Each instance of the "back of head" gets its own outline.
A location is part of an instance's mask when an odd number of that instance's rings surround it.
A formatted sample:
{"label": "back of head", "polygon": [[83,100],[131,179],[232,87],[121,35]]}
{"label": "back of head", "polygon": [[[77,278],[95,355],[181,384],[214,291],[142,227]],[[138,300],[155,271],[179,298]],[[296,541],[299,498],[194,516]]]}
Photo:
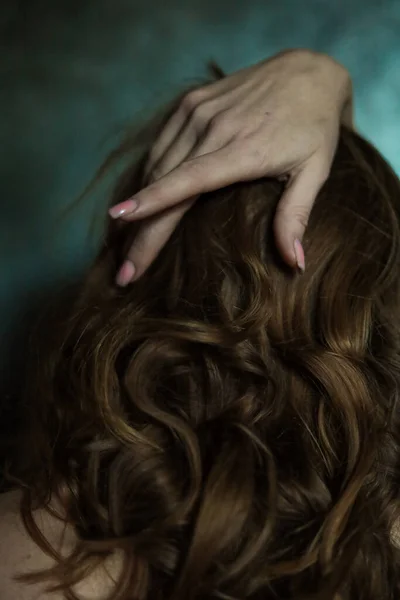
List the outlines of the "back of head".
{"label": "back of head", "polygon": [[[112,223],[103,249],[52,341],[49,366],[36,377],[42,406],[34,408],[42,442],[36,441],[41,465],[35,470],[36,498],[45,489],[61,497],[70,522],[79,524],[80,541],[75,553],[54,572],[63,582],[79,579],[90,557],[121,548],[127,558],[117,598],[141,600],[310,598],[321,599],[390,599],[399,595],[399,554],[389,535],[398,515],[399,458],[398,378],[399,374],[400,258],[400,187],[398,179],[375,149],[353,132],[342,130],[332,172],[316,202],[304,241],[308,269],[302,275],[287,271],[275,251],[271,223],[283,186],[271,179],[242,183],[202,196],[189,211],[150,270],[129,288],[117,289],[111,281],[125,242],[125,230]],[[141,172],[130,169],[114,200],[120,200],[142,186]]]}

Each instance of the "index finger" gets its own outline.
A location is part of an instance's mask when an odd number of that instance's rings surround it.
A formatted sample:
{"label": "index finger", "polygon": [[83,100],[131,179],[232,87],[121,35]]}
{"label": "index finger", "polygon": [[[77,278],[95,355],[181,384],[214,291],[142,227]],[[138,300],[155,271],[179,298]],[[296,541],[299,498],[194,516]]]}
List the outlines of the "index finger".
{"label": "index finger", "polygon": [[110,215],[114,218],[120,218],[126,221],[138,220],[146,218],[180,203],[191,197],[227,186],[233,183],[254,178],[254,174],[250,173],[249,164],[250,157],[244,156],[238,156],[230,143],[217,151],[202,155],[186,161],[156,181],[140,191],[130,199],[109,209]]}

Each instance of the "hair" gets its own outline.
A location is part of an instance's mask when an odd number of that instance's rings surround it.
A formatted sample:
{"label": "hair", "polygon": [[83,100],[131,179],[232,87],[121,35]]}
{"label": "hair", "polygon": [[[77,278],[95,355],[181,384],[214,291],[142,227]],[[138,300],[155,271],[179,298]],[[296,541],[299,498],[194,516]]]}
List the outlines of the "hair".
{"label": "hair", "polygon": [[[116,551],[124,555],[123,567],[110,597],[116,600],[284,600],[388,600],[400,597],[400,556],[393,535],[399,514],[400,464],[399,376],[400,312],[400,186],[398,178],[374,147],[355,133],[342,128],[332,170],[315,203],[303,242],[308,263],[304,275],[284,267],[275,249],[271,223],[285,184],[270,178],[240,183],[201,196],[184,218],[151,268],[128,288],[118,289],[113,280],[131,229],[110,222],[99,257],[66,302],[68,306],[47,320],[46,344],[28,380],[31,399],[29,469],[21,505],[22,518],[33,539],[56,560],[51,570],[24,576],[25,581],[44,580],[74,599],[71,587]],[[69,556],[58,555],[39,531],[32,516],[35,507],[50,507],[49,497],[56,497],[79,537]],[[111,203],[117,203],[143,187],[144,158],[129,165],[118,181]],[[123,147],[129,158],[130,142]]]}

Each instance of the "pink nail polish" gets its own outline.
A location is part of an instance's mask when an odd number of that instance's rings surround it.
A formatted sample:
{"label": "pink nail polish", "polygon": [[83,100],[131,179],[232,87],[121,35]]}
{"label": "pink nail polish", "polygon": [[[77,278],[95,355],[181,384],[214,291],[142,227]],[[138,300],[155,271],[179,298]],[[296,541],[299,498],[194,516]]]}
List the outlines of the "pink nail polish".
{"label": "pink nail polish", "polygon": [[135,273],[135,268],[133,264],[130,260],[125,260],[117,274],[116,278],[116,282],[118,286],[124,287],[128,285],[132,280]]}
{"label": "pink nail polish", "polygon": [[110,208],[108,212],[111,218],[116,219],[127,214],[131,214],[136,210],[138,206],[138,201],[131,199],[129,199],[114,206]]}
{"label": "pink nail polish", "polygon": [[294,244],[294,249],[296,260],[297,265],[301,272],[305,272],[305,258],[304,251],[303,247],[301,243],[298,239],[295,239]]}

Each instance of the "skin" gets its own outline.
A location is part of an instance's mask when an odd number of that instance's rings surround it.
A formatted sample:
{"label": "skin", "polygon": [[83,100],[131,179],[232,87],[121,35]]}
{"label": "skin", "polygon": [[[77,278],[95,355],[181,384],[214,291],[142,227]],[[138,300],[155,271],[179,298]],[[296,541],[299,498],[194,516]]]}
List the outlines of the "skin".
{"label": "skin", "polygon": [[[51,566],[51,559],[42,553],[26,533],[18,513],[19,492],[11,492],[0,495],[0,512],[1,516],[0,525],[0,597],[4,600],[43,600],[48,598],[52,600],[63,600],[60,594],[45,595],[43,586],[25,586],[14,581],[13,578],[17,573]],[[48,532],[54,531],[53,535],[56,539],[60,539],[61,531],[57,522],[46,522],[43,514],[38,516],[42,530]]]}
{"label": "skin", "polygon": [[286,180],[286,190],[278,206],[274,226],[277,247],[286,263],[304,270],[305,260],[301,242],[313,204],[319,191],[329,174],[337,144],[340,123],[352,126],[352,101],[351,80],[345,68],[326,55],[304,50],[285,51],[272,58],[237,72],[216,82],[192,91],[186,96],[157,139],[151,151],[147,168],[150,184],[132,198],[112,208],[109,216],[126,221],[144,221],[117,276],[117,284],[126,285],[145,271],[159,253],[184,214],[202,193],[238,182],[271,176]]}
{"label": "skin", "polygon": [[[238,72],[215,83],[195,90],[186,97],[163,131],[153,147],[147,169],[151,183],[136,196],[137,209],[132,213],[132,199],[124,206],[115,207],[111,216],[126,221],[143,220],[142,226],[117,277],[119,285],[126,285],[144,272],[158,254],[184,214],[200,194],[242,180],[249,180],[268,175],[285,178],[287,186],[275,218],[276,243],[283,257],[289,265],[303,267],[301,240],[314,200],[329,172],[337,143],[340,122],[351,125],[351,83],[347,71],[328,56],[302,50],[282,53],[271,59]],[[43,585],[28,586],[14,581],[16,573],[50,567],[52,560],[37,547],[26,532],[19,516],[19,491],[0,495],[0,599],[5,600],[62,600],[62,595],[56,593],[46,594]],[[38,510],[34,516],[44,534],[56,548],[66,552],[74,541],[74,532],[43,510]],[[76,591],[84,597],[99,599],[112,589],[112,578],[118,568],[117,560],[83,582]]]}
{"label": "skin", "polygon": [[[46,593],[46,584],[24,584],[13,580],[17,574],[49,568],[54,564],[53,559],[42,552],[26,532],[19,515],[20,491],[14,491],[0,495],[0,600],[63,600],[63,595],[59,592]],[[117,558],[95,572],[83,582],[74,588],[74,592],[86,600],[100,600],[113,590],[113,578],[117,575],[120,563]],[[65,528],[62,522],[44,510],[37,510],[35,514],[35,520],[43,533],[57,551],[68,553],[73,546],[75,539],[75,534],[72,528]]]}

